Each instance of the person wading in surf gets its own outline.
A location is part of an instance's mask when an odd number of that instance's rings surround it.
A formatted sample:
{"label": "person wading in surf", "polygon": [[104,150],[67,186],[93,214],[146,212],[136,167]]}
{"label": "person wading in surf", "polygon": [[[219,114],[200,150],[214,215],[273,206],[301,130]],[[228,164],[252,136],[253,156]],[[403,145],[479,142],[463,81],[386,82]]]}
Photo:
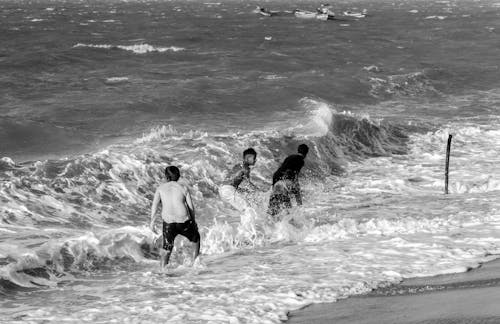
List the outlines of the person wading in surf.
{"label": "person wading in surf", "polygon": [[175,237],[179,234],[184,236],[195,244],[193,260],[198,257],[200,249],[200,236],[197,225],[195,221],[195,214],[194,207],[189,190],[185,187],[177,182],[180,177],[180,172],[178,168],[174,166],[168,166],[165,170],[165,174],[167,181],[159,186],[156,191],[154,197],[152,207],[150,229],[156,233],[155,226],[156,214],[159,202],[162,204],[163,234],[163,247],[160,251],[160,265],[162,270],[168,264],[174,244]]}
{"label": "person wading in surf", "polygon": [[268,212],[273,217],[280,213],[284,209],[292,208],[290,196],[293,195],[298,205],[302,205],[302,197],[300,185],[298,180],[299,174],[304,164],[304,160],[308,153],[309,149],[306,144],[300,144],[298,147],[298,154],[292,154],[286,158],[278,169],[273,175],[273,190],[270,196]]}
{"label": "person wading in surf", "polygon": [[245,179],[252,189],[259,189],[250,180],[250,167],[256,164],[257,152],[252,148],[248,148],[243,153],[243,162],[234,166],[229,173],[227,178],[223,185],[219,189],[219,194],[222,200],[228,203],[236,209],[242,211],[250,207],[249,204],[245,198],[245,194],[249,191],[239,187]]}

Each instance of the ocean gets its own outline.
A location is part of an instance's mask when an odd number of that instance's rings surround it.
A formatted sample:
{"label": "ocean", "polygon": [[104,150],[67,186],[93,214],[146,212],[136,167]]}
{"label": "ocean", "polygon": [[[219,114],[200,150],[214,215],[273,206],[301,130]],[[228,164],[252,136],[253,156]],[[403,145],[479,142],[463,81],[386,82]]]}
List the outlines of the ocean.
{"label": "ocean", "polygon": [[[273,10],[314,10],[321,1],[118,1],[114,0],[28,1],[0,0],[0,317],[2,322],[183,323],[281,323],[290,311],[312,303],[336,301],[408,278],[466,271],[500,255],[500,89],[499,66],[500,1],[341,0],[331,4],[338,20],[325,21],[257,15],[257,4]],[[180,166],[182,182],[191,188],[201,235],[201,258],[193,264],[189,241],[178,236],[167,273],[160,273],[154,234],[148,229],[152,197],[167,165]],[[300,178],[305,202],[274,222],[266,214],[272,174],[287,155],[292,154],[302,142],[311,148]],[[220,200],[217,191],[232,165],[241,161],[241,152],[251,146],[259,153],[251,178],[261,190],[248,197],[256,213],[240,213]],[[444,194],[445,143],[452,134],[449,195]],[[369,11],[366,18],[345,17],[343,11]]]}

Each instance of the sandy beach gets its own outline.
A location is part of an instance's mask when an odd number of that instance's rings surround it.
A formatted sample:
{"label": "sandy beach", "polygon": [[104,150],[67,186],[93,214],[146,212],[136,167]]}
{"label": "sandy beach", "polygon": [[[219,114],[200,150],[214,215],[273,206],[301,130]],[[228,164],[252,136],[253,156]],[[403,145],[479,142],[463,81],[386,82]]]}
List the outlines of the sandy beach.
{"label": "sandy beach", "polygon": [[480,267],[464,273],[404,280],[401,284],[375,290],[365,295],[356,296],[334,303],[314,304],[297,311],[291,312],[287,323],[356,323],[360,324],[371,323],[423,323],[427,324],[462,323],[500,323],[500,309],[497,304],[500,299],[500,260],[496,260],[484,264]]}

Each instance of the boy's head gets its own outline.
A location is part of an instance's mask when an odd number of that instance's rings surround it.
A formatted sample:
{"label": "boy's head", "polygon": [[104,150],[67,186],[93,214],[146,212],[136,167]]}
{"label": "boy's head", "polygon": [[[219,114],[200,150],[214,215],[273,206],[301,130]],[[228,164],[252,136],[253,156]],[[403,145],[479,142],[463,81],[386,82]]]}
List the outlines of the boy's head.
{"label": "boy's head", "polygon": [[309,149],[307,145],[305,144],[300,144],[298,147],[298,153],[302,155],[303,155],[304,159],[307,156]]}
{"label": "boy's head", "polygon": [[256,161],[257,154],[255,150],[252,148],[247,148],[243,153],[243,162],[249,165],[254,165]]}
{"label": "boy's head", "polygon": [[165,175],[168,181],[177,181],[180,177],[180,170],[175,166],[167,166],[165,170]]}

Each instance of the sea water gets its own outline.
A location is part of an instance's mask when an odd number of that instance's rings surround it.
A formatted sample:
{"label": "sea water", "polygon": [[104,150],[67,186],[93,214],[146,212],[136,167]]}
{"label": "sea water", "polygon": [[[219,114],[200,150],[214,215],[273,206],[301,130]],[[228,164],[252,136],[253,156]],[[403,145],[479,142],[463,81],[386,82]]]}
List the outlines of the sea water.
{"label": "sea water", "polygon": [[[498,43],[500,4],[494,1],[338,1],[333,6],[334,12],[368,10],[367,18],[332,21],[301,20],[290,17],[262,17],[253,11],[258,4],[272,10],[315,9],[320,1],[235,1],[207,2],[197,1],[0,1],[0,313],[3,321],[61,322],[276,323],[286,319],[288,311],[312,303],[338,300],[407,278],[465,271],[500,254],[500,92]],[[179,236],[167,273],[160,273],[154,234],[148,228],[152,195],[163,179],[164,166],[179,165],[183,183],[191,188],[201,235],[201,258],[193,263],[189,241]],[[272,173],[286,156],[295,152],[301,142],[311,147],[300,180],[304,195],[304,206],[295,207],[276,221],[266,215]],[[216,190],[246,147],[254,147],[259,154],[251,178],[262,190],[249,197],[255,212],[241,213],[220,201]],[[446,140],[452,135],[449,194],[443,195]]]}

